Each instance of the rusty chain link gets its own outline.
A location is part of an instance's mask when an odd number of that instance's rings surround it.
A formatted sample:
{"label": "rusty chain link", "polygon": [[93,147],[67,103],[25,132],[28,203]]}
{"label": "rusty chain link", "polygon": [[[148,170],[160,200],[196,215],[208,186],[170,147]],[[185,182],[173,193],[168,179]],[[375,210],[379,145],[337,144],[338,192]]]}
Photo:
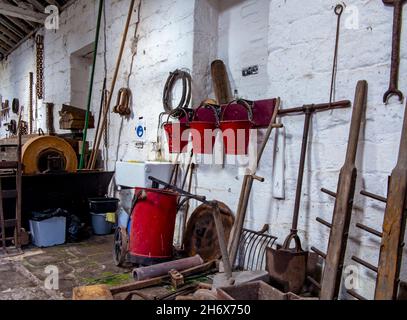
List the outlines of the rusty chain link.
{"label": "rusty chain link", "polygon": [[34,75],[31,71],[29,74],[29,102],[28,100],[29,106],[29,133],[32,134],[34,130],[33,129],[33,91]]}
{"label": "rusty chain link", "polygon": [[43,84],[44,68],[44,37],[41,35],[37,35],[36,40],[36,90],[36,94],[38,99],[41,100],[43,99],[44,88]]}

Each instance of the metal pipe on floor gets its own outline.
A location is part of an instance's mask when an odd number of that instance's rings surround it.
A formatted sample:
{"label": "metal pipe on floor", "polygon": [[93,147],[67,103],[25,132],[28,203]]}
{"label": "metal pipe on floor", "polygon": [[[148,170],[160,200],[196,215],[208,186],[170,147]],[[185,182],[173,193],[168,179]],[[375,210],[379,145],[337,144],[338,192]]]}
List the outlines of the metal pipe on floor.
{"label": "metal pipe on floor", "polygon": [[136,281],[140,281],[154,278],[166,275],[172,270],[182,271],[188,269],[202,265],[204,262],[202,258],[198,254],[196,256],[189,258],[172,261],[147,267],[137,268],[133,270],[133,276]]}

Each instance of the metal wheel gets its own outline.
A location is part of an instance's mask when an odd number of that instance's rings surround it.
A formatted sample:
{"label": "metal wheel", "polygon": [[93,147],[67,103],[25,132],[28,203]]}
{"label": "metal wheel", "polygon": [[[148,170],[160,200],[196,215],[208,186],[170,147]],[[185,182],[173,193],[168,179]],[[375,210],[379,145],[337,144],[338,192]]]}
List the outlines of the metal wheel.
{"label": "metal wheel", "polygon": [[118,227],[115,232],[114,239],[113,258],[116,266],[122,267],[126,261],[126,259],[128,248],[128,238],[126,230],[122,228]]}

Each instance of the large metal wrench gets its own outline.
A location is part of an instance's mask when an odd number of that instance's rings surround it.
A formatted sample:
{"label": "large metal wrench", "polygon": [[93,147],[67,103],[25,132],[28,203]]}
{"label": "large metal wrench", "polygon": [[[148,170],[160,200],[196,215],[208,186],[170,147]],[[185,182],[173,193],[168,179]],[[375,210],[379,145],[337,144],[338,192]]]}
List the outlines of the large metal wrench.
{"label": "large metal wrench", "polygon": [[387,103],[390,97],[394,95],[398,96],[400,102],[403,102],[404,96],[402,92],[398,88],[399,75],[400,55],[400,47],[402,24],[402,20],[403,6],[407,1],[407,0],[382,0],[385,5],[390,6],[394,6],[393,30],[392,39],[392,47],[391,70],[390,83],[389,90],[385,93],[383,101],[385,103]]}

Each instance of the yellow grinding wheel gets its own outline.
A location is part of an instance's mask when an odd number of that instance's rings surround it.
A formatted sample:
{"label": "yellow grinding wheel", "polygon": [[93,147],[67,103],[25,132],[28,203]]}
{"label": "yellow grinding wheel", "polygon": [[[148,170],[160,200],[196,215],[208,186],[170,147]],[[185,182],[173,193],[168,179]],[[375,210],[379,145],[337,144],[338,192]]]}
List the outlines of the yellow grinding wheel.
{"label": "yellow grinding wheel", "polygon": [[77,171],[78,163],[77,156],[74,150],[70,144],[64,140],[60,138],[52,136],[41,136],[32,139],[25,143],[22,149],[22,161],[24,168],[24,174],[37,174],[46,172],[49,168],[49,163],[50,159],[58,159],[59,169],[71,173]]}

